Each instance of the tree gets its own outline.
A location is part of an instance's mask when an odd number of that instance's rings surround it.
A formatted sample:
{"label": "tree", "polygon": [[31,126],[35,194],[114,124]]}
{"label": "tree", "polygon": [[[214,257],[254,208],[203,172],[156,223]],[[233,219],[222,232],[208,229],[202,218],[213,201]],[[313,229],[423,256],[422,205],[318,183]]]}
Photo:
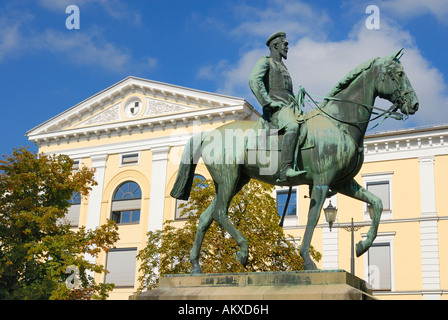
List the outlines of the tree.
{"label": "tree", "polygon": [[[113,289],[113,284],[96,284],[91,275],[95,272],[105,272],[104,267],[91,262],[85,258],[87,254],[96,258],[102,249],[107,252],[118,238],[117,226],[111,220],[93,232],[82,227],[77,231],[71,230],[69,222],[63,220],[70,205],[69,201],[75,191],[86,197],[93,186],[97,183],[93,180],[94,171],[86,168],[72,171],[73,161],[66,155],[50,156],[30,152],[26,147],[13,150],[12,155],[3,156],[4,160],[0,160],[0,299],[77,299],[106,298],[109,291]],[[73,274],[66,274],[66,271],[73,271]]]}
{"label": "tree", "polygon": [[[200,260],[203,273],[251,272],[264,271],[284,271],[303,270],[303,260],[299,253],[298,246],[291,236],[286,236],[280,225],[275,200],[272,196],[273,186],[252,179],[232,200],[229,210],[229,217],[233,223],[248,240],[250,256],[246,268],[240,265],[235,256],[239,248],[234,240],[214,221],[206,234],[202,247]],[[182,209],[181,215],[187,218],[185,225],[176,229],[174,221],[165,221],[163,231],[148,232],[147,246],[136,257],[142,261],[140,269],[142,275],[139,277],[140,285],[138,292],[156,287],[159,275],[189,273],[191,269],[189,254],[194,242],[198,219],[200,215],[212,201],[215,193],[213,184],[211,180],[201,181],[195,178],[189,201],[181,205]],[[316,261],[320,260],[321,254],[312,249],[311,254]]]}

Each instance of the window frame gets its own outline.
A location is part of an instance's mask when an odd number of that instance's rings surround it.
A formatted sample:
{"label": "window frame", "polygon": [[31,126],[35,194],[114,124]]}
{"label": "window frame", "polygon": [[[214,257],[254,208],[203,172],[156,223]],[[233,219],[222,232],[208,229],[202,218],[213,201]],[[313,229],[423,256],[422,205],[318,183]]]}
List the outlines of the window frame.
{"label": "window frame", "polygon": [[[141,210],[140,209],[136,209],[134,210],[125,210],[117,211],[119,210],[113,211],[112,210],[111,220],[115,221],[117,225],[125,225],[138,224],[140,221],[141,214]],[[129,222],[123,222],[123,214],[127,212],[130,212]],[[117,213],[119,213],[119,220],[121,221],[117,222],[114,218],[114,215]],[[133,221],[134,216],[138,211],[138,221]]]}
{"label": "window frame", "polygon": [[[140,163],[141,150],[136,152],[132,152],[124,153],[120,154],[120,163],[119,167],[132,166],[141,164]],[[125,160],[126,158],[130,158],[132,157],[136,157],[136,160],[127,162]]]}

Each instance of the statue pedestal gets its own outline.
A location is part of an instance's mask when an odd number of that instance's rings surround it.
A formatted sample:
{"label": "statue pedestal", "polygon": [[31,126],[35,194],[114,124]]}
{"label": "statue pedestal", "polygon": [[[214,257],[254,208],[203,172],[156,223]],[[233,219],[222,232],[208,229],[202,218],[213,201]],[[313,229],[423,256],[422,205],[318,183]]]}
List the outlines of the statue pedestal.
{"label": "statue pedestal", "polygon": [[368,289],[365,281],[343,270],[272,272],[213,274],[189,275],[170,275],[160,278],[159,288],[129,297],[133,300],[358,300],[375,299],[372,295],[372,291]]}

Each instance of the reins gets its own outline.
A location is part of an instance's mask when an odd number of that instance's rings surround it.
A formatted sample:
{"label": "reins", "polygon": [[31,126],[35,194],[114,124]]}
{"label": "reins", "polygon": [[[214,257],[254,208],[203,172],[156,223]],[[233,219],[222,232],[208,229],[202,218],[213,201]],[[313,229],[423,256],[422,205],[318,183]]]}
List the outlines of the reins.
{"label": "reins", "polygon": [[[327,116],[339,122],[351,125],[356,125],[368,123],[376,120],[384,116],[383,120],[375,126],[375,127],[383,121],[388,118],[392,118],[398,120],[406,120],[409,116],[396,112],[399,107],[394,104],[387,110],[374,106],[365,104],[358,102],[350,100],[333,97],[326,96],[312,95],[307,92],[301,85],[297,96],[298,100],[298,104],[304,105],[305,101],[304,97],[306,96],[309,97],[310,101],[315,105],[318,110]],[[313,96],[318,97],[324,100],[333,101],[344,102],[354,104],[368,108],[378,110],[382,112],[382,113],[375,117],[364,121],[349,121],[340,119],[330,114],[323,109],[312,97]]]}

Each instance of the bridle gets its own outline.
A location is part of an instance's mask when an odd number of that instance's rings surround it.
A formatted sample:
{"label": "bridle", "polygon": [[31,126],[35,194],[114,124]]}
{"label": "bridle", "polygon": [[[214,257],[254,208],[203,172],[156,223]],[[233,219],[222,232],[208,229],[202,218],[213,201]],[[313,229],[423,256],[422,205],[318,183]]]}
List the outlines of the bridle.
{"label": "bridle", "polygon": [[[399,108],[400,104],[402,106],[406,104],[410,101],[406,98],[407,95],[414,92],[414,90],[410,89],[403,91],[401,84],[398,80],[396,76],[391,70],[389,67],[386,72],[392,80],[395,85],[395,89],[390,98],[393,104],[393,106],[396,106],[394,110],[395,111]],[[403,118],[403,120],[406,120],[409,116],[408,110],[406,108],[406,114],[400,114]],[[382,80],[383,85],[384,83],[385,73],[384,75],[383,73]]]}

